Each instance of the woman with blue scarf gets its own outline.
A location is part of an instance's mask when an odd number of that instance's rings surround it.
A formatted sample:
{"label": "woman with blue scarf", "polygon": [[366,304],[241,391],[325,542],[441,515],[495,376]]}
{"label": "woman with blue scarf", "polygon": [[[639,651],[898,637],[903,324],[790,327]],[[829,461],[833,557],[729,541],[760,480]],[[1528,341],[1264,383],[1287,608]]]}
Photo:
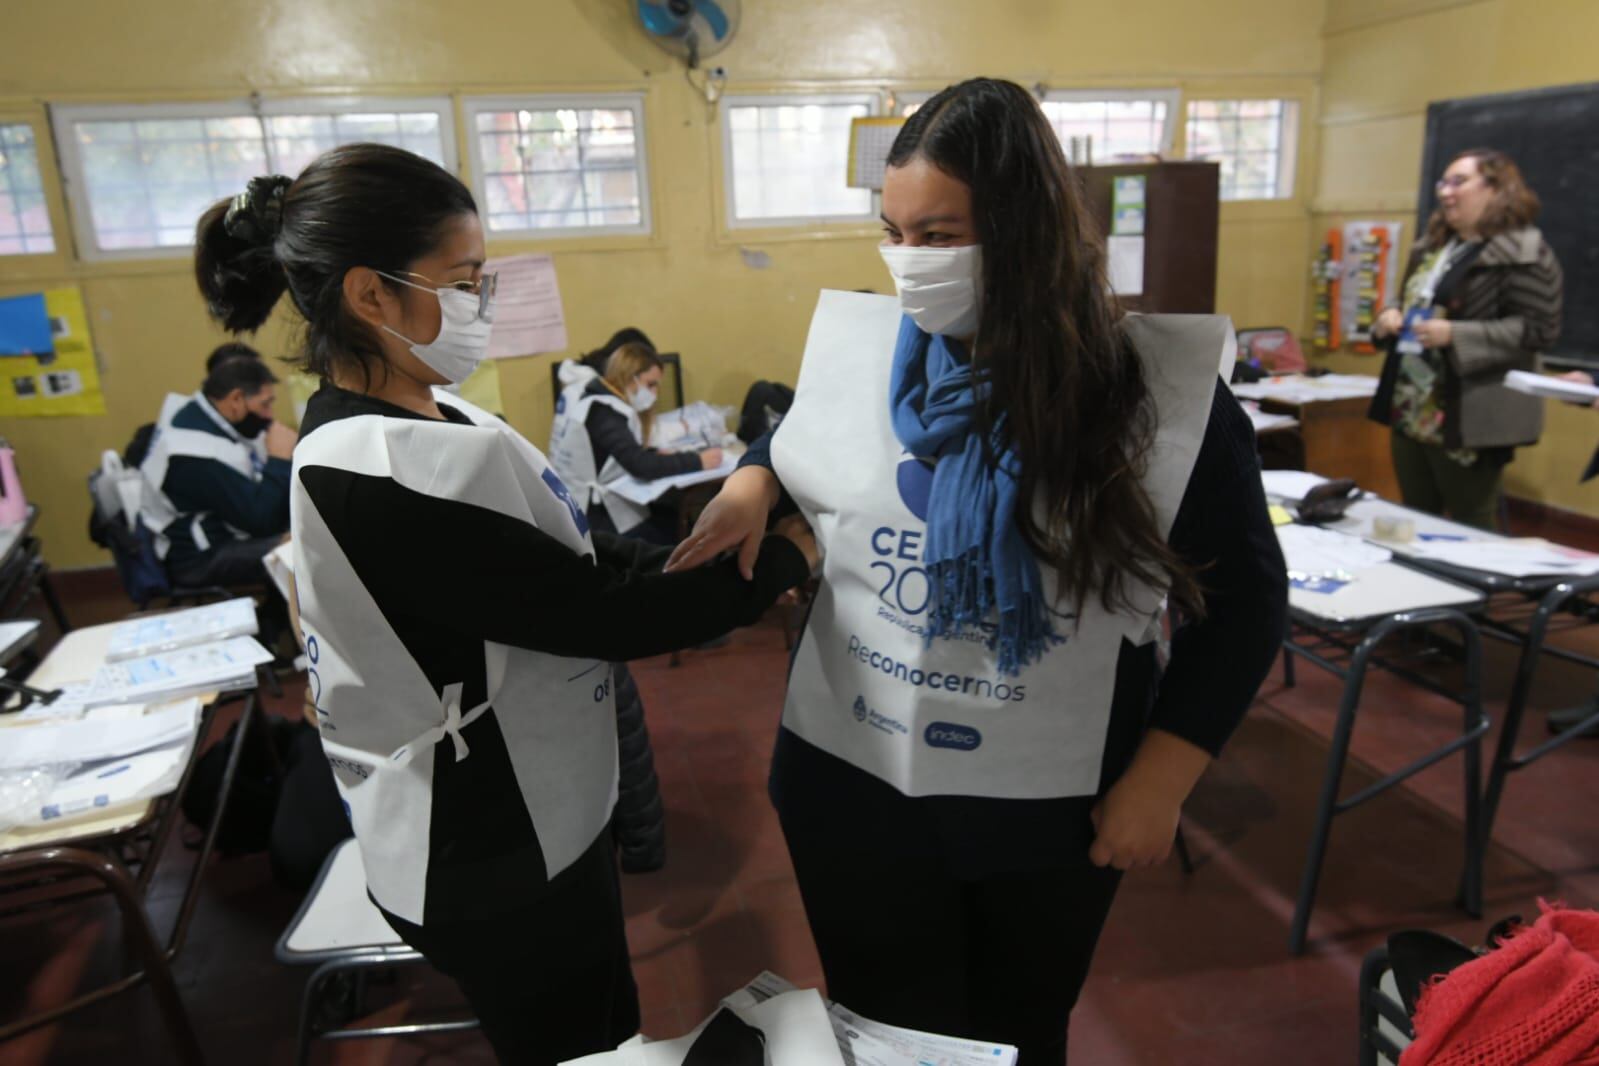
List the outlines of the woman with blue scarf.
{"label": "woman with blue scarf", "polygon": [[[826,552],[818,593],[794,659],[770,785],[832,997],[882,1022],[1018,1045],[1025,1066],[1065,1062],[1067,1024],[1123,871],[1163,861],[1171,848],[1182,802],[1243,715],[1272,662],[1286,622],[1286,572],[1265,507],[1251,426],[1217,373],[1230,354],[1230,326],[1220,317],[1121,315],[1106,283],[1103,250],[1050,124],[1025,89],[982,78],[941,91],[908,119],[892,148],[883,192],[884,256],[899,297],[824,292],[813,321],[794,406],[769,442],[758,443],[673,559],[679,569],[736,548],[747,565],[774,510],[798,506]],[[1169,662],[1157,658],[1168,607],[1172,626]]]}

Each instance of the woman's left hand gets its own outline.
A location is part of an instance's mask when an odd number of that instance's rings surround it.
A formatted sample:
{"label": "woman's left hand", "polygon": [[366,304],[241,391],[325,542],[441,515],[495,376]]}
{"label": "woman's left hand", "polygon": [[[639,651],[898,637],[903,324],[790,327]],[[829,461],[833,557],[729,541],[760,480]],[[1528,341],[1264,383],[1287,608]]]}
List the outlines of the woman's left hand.
{"label": "woman's left hand", "polygon": [[1174,842],[1182,805],[1156,791],[1141,787],[1140,782],[1124,775],[1092,809],[1091,815],[1096,835],[1089,851],[1089,858],[1097,866],[1111,866],[1122,871],[1159,864],[1168,857]]}
{"label": "woman's left hand", "polygon": [[1420,342],[1426,349],[1442,349],[1448,347],[1452,340],[1452,328],[1449,319],[1434,319],[1421,320],[1414,324],[1413,331]]}
{"label": "woman's left hand", "polygon": [[1146,733],[1126,771],[1090,811],[1096,835],[1088,855],[1093,864],[1125,870],[1158,864],[1166,859],[1174,843],[1182,806],[1212,758],[1205,750],[1157,727]]}

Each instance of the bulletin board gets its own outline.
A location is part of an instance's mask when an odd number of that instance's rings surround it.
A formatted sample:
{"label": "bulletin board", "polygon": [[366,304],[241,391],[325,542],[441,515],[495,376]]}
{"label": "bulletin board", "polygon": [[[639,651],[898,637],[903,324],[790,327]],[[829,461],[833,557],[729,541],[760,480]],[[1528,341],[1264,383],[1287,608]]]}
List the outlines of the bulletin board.
{"label": "bulletin board", "polygon": [[[70,287],[0,299],[0,417],[50,417],[104,415],[106,411],[88,318],[80,289]],[[41,351],[40,339],[48,334],[48,350]]]}

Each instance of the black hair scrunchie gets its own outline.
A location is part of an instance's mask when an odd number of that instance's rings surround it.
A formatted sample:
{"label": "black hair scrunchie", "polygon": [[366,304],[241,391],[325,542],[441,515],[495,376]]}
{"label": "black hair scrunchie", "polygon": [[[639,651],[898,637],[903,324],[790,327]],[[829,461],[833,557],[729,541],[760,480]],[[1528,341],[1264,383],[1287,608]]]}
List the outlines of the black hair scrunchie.
{"label": "black hair scrunchie", "polygon": [[229,236],[252,244],[267,245],[273,241],[282,227],[283,198],[294,179],[281,175],[267,175],[252,179],[244,192],[235,197],[224,218],[224,227]]}

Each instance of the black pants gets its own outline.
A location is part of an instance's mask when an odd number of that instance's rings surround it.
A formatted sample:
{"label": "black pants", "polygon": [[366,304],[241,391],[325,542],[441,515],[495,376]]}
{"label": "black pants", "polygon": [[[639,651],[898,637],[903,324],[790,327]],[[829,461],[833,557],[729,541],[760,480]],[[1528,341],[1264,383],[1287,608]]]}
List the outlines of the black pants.
{"label": "black pants", "polygon": [[249,585],[268,582],[268,575],[262,560],[282,542],[282,535],[244,540],[228,541],[203,554],[169,567],[171,578],[175,584],[190,587]]}
{"label": "black pants", "polygon": [[[611,835],[607,829],[578,861],[559,875],[536,901],[518,912],[417,926],[384,912],[394,931],[437,969],[456,980],[474,1010],[500,1062],[509,1066],[551,1066],[564,1060],[611,1049],[639,1031],[639,1004],[629,958]],[[513,886],[484,885],[485,892],[515,891]]]}
{"label": "black pants", "polygon": [[814,828],[784,824],[785,834],[811,929],[823,966],[829,997],[865,1017],[893,1025],[1018,1046],[1021,1066],[1058,1066],[1065,1063],[1068,1019],[1087,975],[1096,944],[1120,880],[1120,873],[1085,863],[1079,868],[1033,870],[967,881],[947,876],[934,860],[907,859],[858,847],[846,849]]}

